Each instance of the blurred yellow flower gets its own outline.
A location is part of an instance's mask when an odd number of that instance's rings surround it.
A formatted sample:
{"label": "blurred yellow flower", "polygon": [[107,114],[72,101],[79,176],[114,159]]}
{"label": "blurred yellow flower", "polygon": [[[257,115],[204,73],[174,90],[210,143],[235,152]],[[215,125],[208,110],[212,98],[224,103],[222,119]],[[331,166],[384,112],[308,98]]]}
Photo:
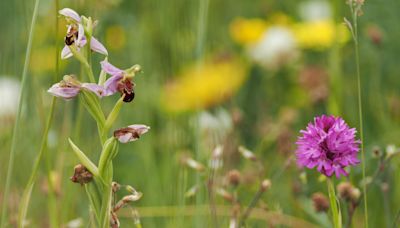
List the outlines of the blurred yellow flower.
{"label": "blurred yellow flower", "polygon": [[39,75],[43,73],[50,72],[54,73],[56,62],[55,57],[56,59],[56,51],[54,47],[43,47],[39,49],[34,49],[32,52],[31,62],[30,67],[34,75]]}
{"label": "blurred yellow flower", "polygon": [[349,40],[350,36],[349,32],[345,26],[341,24],[336,24],[332,21],[328,20],[321,20],[317,21],[313,21],[309,22],[299,23],[293,26],[293,31],[295,35],[299,47],[306,49],[311,49],[322,50],[330,47],[334,44],[336,40],[341,44],[345,43]]}
{"label": "blurred yellow flower", "polygon": [[110,50],[116,51],[120,50],[125,47],[126,41],[126,35],[125,31],[122,26],[116,25],[115,25],[107,28],[105,36],[105,40],[107,48]]}
{"label": "blurred yellow flower", "polygon": [[266,31],[267,25],[266,21],[261,19],[255,18],[251,19],[237,18],[231,23],[230,28],[230,34],[234,41],[240,44],[246,45],[254,43],[260,40],[264,32]]}
{"label": "blurred yellow flower", "polygon": [[234,58],[228,57],[221,59],[206,60],[202,65],[195,64],[185,69],[178,79],[166,85],[163,92],[162,103],[167,111],[174,112],[179,112],[192,111],[212,106],[220,103],[234,94],[244,82],[246,78],[246,67],[242,62]]}

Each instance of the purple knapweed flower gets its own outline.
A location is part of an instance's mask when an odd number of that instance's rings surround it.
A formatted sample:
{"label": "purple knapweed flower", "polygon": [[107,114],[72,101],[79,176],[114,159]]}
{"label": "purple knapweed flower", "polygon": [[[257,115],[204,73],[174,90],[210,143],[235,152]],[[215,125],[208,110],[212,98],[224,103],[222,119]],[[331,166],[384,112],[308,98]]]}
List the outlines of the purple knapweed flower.
{"label": "purple knapweed flower", "polygon": [[139,124],[141,125],[135,124],[137,125],[131,125],[125,128],[117,129],[119,130],[114,131],[114,137],[118,139],[121,143],[127,143],[133,141],[135,141],[140,138],[140,136],[146,133],[150,128],[149,126],[143,125]]}
{"label": "purple knapweed flower", "polygon": [[51,88],[48,89],[48,92],[54,96],[63,98],[68,100],[73,98],[78,95],[81,90],[82,89],[86,89],[96,94],[97,96],[102,97],[105,92],[103,87],[93,83],[82,83],[77,80],[74,76],[70,75],[63,76],[63,80],[58,83],[54,84]]}
{"label": "purple knapweed flower", "polygon": [[107,73],[111,75],[111,76],[104,84],[105,93],[107,96],[118,92],[125,96],[123,100],[125,102],[129,102],[133,100],[135,96],[134,89],[135,84],[132,81],[132,77],[136,72],[140,70],[137,65],[127,70],[122,70],[116,67],[111,64],[106,60],[101,62],[102,70]]}
{"label": "purple knapweed flower", "polygon": [[360,141],[355,138],[356,131],[355,128],[350,128],[342,118],[338,117],[321,115],[323,116],[313,118],[314,122],[308,124],[306,130],[301,130],[302,136],[299,137],[296,143],[298,146],[296,152],[298,166],[304,166],[311,169],[317,166],[317,170],[323,174],[329,177],[334,173],[338,179],[342,175],[346,176],[348,175],[344,168],[351,165],[356,165],[360,162],[357,158],[357,154],[359,150]]}
{"label": "purple knapweed flower", "polygon": [[[82,23],[82,18],[73,10],[69,8],[65,8],[61,10],[60,9],[59,13],[64,16],[69,24],[67,30],[67,34],[65,38],[65,45],[61,53],[61,58],[64,59],[71,57],[73,55],[71,51],[69,46],[75,45],[78,51],[81,48],[87,43],[87,39],[84,33],[84,27]],[[105,55],[109,55],[106,49],[97,39],[92,36],[90,42],[91,50]]]}

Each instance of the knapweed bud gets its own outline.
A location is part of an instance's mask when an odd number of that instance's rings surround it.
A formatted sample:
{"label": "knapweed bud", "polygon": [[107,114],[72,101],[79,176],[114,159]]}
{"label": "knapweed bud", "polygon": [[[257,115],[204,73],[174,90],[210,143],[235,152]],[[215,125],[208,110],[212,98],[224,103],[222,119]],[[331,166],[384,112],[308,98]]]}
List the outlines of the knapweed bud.
{"label": "knapweed bud", "polygon": [[241,180],[241,173],[237,170],[233,169],[235,170],[230,170],[227,174],[227,178],[228,182],[231,186],[236,187],[240,184]]}
{"label": "knapweed bud", "polygon": [[82,185],[91,182],[93,178],[93,174],[88,171],[86,167],[81,164],[79,164],[74,167],[74,175],[70,178],[72,182],[76,183],[80,183]]}
{"label": "knapweed bud", "polygon": [[357,202],[359,198],[361,193],[359,189],[355,187],[349,182],[343,182],[337,185],[337,190],[339,197],[349,202]]}
{"label": "knapweed bud", "polygon": [[240,154],[246,159],[253,161],[256,161],[257,159],[257,158],[254,154],[254,153],[242,146],[241,145],[238,149]]}
{"label": "knapweed bud", "polygon": [[316,212],[327,212],[329,209],[329,202],[328,198],[322,193],[319,192],[315,193],[312,196],[313,205]]}
{"label": "knapweed bud", "polygon": [[140,136],[146,133],[150,128],[149,126],[143,125],[131,125],[127,127],[119,129],[115,131],[114,132],[114,137],[118,139],[120,143],[125,143],[133,141],[135,141],[140,138]]}

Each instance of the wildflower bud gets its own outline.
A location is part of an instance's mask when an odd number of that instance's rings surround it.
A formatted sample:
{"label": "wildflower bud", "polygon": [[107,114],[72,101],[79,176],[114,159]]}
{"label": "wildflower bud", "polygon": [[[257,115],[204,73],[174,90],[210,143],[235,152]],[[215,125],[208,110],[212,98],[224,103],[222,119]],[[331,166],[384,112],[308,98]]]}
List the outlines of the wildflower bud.
{"label": "wildflower bud", "polygon": [[226,200],[230,202],[234,201],[233,200],[233,195],[225,190],[226,189],[221,188],[217,188],[216,191],[217,194],[221,196]]}
{"label": "wildflower bud", "polygon": [[240,146],[238,150],[239,150],[239,152],[244,158],[252,161],[256,161],[257,159],[257,158],[254,154],[254,153],[242,146]]}
{"label": "wildflower bud", "polygon": [[219,145],[213,151],[211,155],[211,158],[209,166],[213,169],[215,170],[220,168],[221,166],[222,168],[222,161],[221,159],[223,151],[223,146]]}
{"label": "wildflower bud", "polygon": [[185,193],[185,198],[189,198],[195,196],[198,191],[199,187],[196,185],[192,187]]}
{"label": "wildflower bud", "polygon": [[389,158],[396,154],[398,151],[395,145],[391,144],[387,146],[386,149],[386,158]]}
{"label": "wildflower bud", "polygon": [[375,158],[380,158],[382,155],[383,154],[381,150],[378,146],[375,146],[372,151],[372,156]]}
{"label": "wildflower bud", "polygon": [[381,187],[382,192],[387,193],[389,190],[389,184],[387,182],[383,182],[380,187]]}
{"label": "wildflower bud", "polygon": [[184,156],[181,160],[183,164],[199,172],[203,172],[205,169],[204,165],[203,165],[195,160],[193,158]]}
{"label": "wildflower bud", "polygon": [[328,198],[322,193],[319,192],[315,193],[312,196],[313,205],[316,212],[327,212],[329,209],[329,202]]}
{"label": "wildflower bud", "polygon": [[241,173],[237,170],[230,170],[227,175],[227,177],[228,183],[234,187],[236,187],[240,184],[241,180]]}
{"label": "wildflower bud", "polygon": [[112,182],[112,192],[115,193],[120,190],[120,186],[121,188],[120,184],[119,184],[116,182]]}
{"label": "wildflower bud", "polygon": [[342,182],[337,186],[337,190],[339,197],[349,202],[357,202],[359,198],[361,193],[359,189],[355,187],[349,182]]}
{"label": "wildflower bud", "polygon": [[271,181],[268,179],[264,179],[261,184],[260,187],[260,191],[264,192],[270,189],[271,187]]}
{"label": "wildflower bud", "polygon": [[378,26],[374,25],[372,25],[367,28],[367,35],[370,39],[372,43],[376,45],[380,45],[382,43],[383,35],[381,30]]}
{"label": "wildflower bud", "polygon": [[135,190],[132,186],[128,185],[125,187],[125,188],[127,192],[132,193],[130,194],[134,194],[137,193],[136,188]]}
{"label": "wildflower bud", "polygon": [[76,183],[80,183],[82,185],[91,182],[93,178],[93,174],[88,171],[86,167],[81,164],[79,164],[74,167],[74,175],[70,178],[72,182]]}

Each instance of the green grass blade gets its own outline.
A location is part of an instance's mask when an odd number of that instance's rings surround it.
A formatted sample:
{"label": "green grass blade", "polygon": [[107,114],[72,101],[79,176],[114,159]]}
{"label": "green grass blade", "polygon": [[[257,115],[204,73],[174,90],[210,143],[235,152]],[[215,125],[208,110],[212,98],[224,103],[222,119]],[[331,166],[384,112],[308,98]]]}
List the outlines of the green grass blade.
{"label": "green grass blade", "polygon": [[54,96],[52,100],[52,101],[49,115],[43,136],[39,153],[36,158],[32,172],[27,184],[24,190],[19,209],[18,218],[18,227],[23,227],[30,201],[31,197],[32,190],[36,180],[38,169],[39,171],[39,166],[45,150],[46,150],[47,146],[48,133],[51,125],[54,114],[54,111],[56,102],[56,98]]}
{"label": "green grass blade", "polygon": [[11,147],[8,164],[6,180],[4,191],[2,207],[2,213],[0,225],[1,228],[5,227],[7,218],[7,203],[8,201],[12,174],[13,170],[17,140],[18,131],[20,128],[19,124],[20,124],[21,113],[25,91],[28,68],[30,60],[34,30],[35,27],[40,0],[35,0],[35,4],[32,16],[31,24],[29,34],[28,42],[26,52],[24,65],[23,70],[21,84],[21,91],[19,101],[19,105],[16,117],[15,125],[14,126]]}

